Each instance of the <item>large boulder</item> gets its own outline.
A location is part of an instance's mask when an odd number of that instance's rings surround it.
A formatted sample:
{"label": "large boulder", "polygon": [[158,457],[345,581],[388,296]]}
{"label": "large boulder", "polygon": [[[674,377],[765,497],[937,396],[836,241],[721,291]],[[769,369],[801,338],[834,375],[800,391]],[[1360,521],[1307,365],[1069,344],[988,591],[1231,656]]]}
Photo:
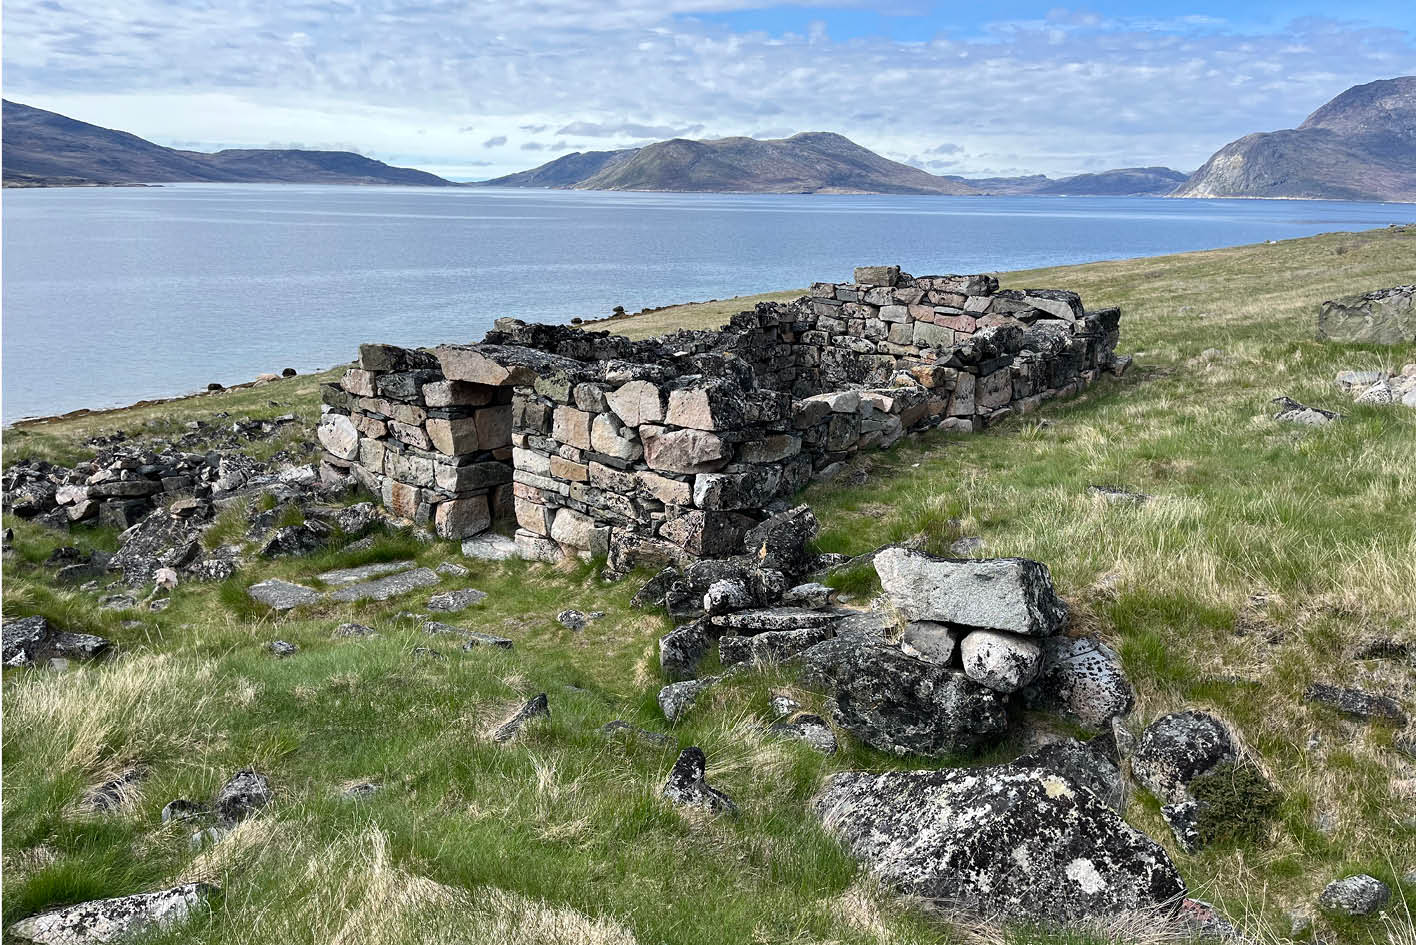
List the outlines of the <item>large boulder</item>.
{"label": "large boulder", "polygon": [[1008,726],[1004,697],[972,680],[958,670],[914,658],[895,645],[848,637],[817,644],[803,654],[806,679],[824,685],[830,692],[829,706],[833,720],[870,746],[897,755],[914,754],[933,757],[966,751],[994,739]]}
{"label": "large boulder", "polygon": [[165,890],[80,903],[21,920],[10,927],[9,935],[18,940],[46,945],[81,945],[85,943],[108,943],[159,932],[164,928],[185,920],[202,904],[215,888],[203,883],[188,883]]}
{"label": "large boulder", "polygon": [[1417,324],[1414,320],[1414,286],[1407,285],[1377,290],[1361,295],[1347,297],[1323,302],[1318,313],[1317,334],[1319,340],[1411,345],[1417,338]]}
{"label": "large boulder", "polygon": [[961,660],[966,676],[989,688],[1006,694],[1017,691],[1036,677],[1041,664],[1042,650],[1037,641],[1014,634],[988,630],[976,630],[969,633],[960,643]]}
{"label": "large boulder", "polygon": [[836,774],[814,804],[824,826],[878,877],[912,895],[993,921],[1066,922],[1139,910],[1174,910],[1186,891],[1179,873],[1160,846],[1128,825],[1098,797],[1055,772],[1036,767],[1007,765],[982,768]]}
{"label": "large boulder", "polygon": [[1175,804],[1189,801],[1188,784],[1221,763],[1236,761],[1237,751],[1225,725],[1211,715],[1195,711],[1183,711],[1164,716],[1151,723],[1142,734],[1132,760],[1132,772],[1137,781],[1163,803]]}
{"label": "large boulder", "polygon": [[981,559],[945,559],[902,548],[887,548],[877,555],[873,562],[887,596],[908,620],[945,622],[980,629],[999,630],[1029,636],[1050,636],[1060,630],[1067,621],[1067,607],[1056,594],[1046,565],[1023,558]]}

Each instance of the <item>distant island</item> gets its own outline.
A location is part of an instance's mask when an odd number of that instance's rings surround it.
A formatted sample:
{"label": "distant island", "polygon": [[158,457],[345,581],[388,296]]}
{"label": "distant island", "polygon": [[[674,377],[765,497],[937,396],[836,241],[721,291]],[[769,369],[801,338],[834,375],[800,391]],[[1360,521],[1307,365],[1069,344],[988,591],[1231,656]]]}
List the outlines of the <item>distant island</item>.
{"label": "distant island", "polygon": [[1417,145],[1417,121],[1414,117],[1417,79],[1407,76],[1353,86],[1315,111],[1296,129],[1247,135],[1221,148],[1172,195],[1179,197],[1278,197],[1405,202],[1414,201],[1414,149]]}
{"label": "distant island", "polygon": [[108,129],[12,101],[3,100],[3,184],[8,187],[124,185],[169,182],[319,183],[326,184],[384,184],[430,186],[458,186],[449,180],[415,169],[394,167],[352,152],[283,149],[231,149],[208,153],[167,148],[125,132]]}
{"label": "distant island", "polygon": [[1041,175],[983,178],[939,175],[884,157],[836,133],[815,131],[778,139],[736,137],[708,140],[670,139],[635,148],[569,153],[535,168],[472,184],[456,183],[425,171],[391,166],[349,151],[232,149],[209,153],[166,148],[125,132],[107,129],[12,101],[3,102],[3,178],[6,187],[121,185],[169,182],[316,183],[433,186],[488,186],[591,190],[707,193],[1241,197],[1413,202],[1417,124],[1413,105],[1417,81],[1408,75],[1352,87],[1315,111],[1296,129],[1247,135],[1223,147],[1192,175],[1162,166],[1121,168],[1054,179]]}
{"label": "distant island", "polygon": [[532,169],[483,182],[487,186],[534,187],[589,190],[681,192],[935,194],[958,195],[1027,194],[1136,196],[1169,194],[1187,175],[1165,167],[1129,168],[1052,180],[1042,175],[981,180],[931,174],[919,168],[885,158],[837,133],[803,132],[784,139],[730,138],[700,141],[678,138],[630,149],[569,154]]}

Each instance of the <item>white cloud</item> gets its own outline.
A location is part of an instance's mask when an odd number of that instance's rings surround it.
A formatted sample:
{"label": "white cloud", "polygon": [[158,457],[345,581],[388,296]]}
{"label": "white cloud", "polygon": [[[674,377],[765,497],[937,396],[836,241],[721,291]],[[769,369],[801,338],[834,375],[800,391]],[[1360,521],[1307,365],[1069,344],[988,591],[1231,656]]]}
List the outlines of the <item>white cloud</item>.
{"label": "white cloud", "polygon": [[11,0],[5,5],[6,96],[165,143],[179,139],[219,146],[261,146],[273,140],[352,142],[370,156],[428,167],[473,167],[490,160],[489,175],[527,167],[525,148],[555,153],[571,145],[537,137],[550,128],[607,149],[664,137],[780,136],[803,130],[835,130],[877,151],[946,156],[954,173],[1073,173],[1086,168],[1158,164],[1193,169],[1221,145],[1245,133],[1290,126],[1349,85],[1411,71],[1411,33],[1309,18],[1271,32],[1244,32],[1208,17],[1126,19],[1058,9],[1039,19],[985,24],[970,38],[931,34],[911,43],[831,37],[823,24],[804,23],[801,35],[734,31],[696,15],[764,6],[754,0],[379,0],[358,6],[347,0],[234,0],[212,5],[163,0],[118,0],[96,18],[90,9],[49,0]]}

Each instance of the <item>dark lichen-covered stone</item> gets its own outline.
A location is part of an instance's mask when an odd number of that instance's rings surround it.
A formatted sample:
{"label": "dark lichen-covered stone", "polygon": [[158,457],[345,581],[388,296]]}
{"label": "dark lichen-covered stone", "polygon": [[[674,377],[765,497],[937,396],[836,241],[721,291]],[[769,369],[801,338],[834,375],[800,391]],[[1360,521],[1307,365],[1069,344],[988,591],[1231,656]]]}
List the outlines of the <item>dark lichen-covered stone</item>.
{"label": "dark lichen-covered stone", "polygon": [[268,778],[252,769],[248,768],[239,771],[228,780],[218,793],[212,805],[219,818],[229,824],[237,823],[260,809],[271,801],[273,794]]}
{"label": "dark lichen-covered stone", "polygon": [[540,693],[522,705],[513,716],[497,727],[492,736],[494,742],[508,742],[515,738],[532,719],[550,716],[547,693]]}
{"label": "dark lichen-covered stone", "polygon": [[762,568],[770,569],[793,575],[805,573],[812,563],[812,556],[806,545],[819,533],[820,526],[810,508],[804,504],[770,517],[748,531],[743,540],[744,551]]}
{"label": "dark lichen-covered stone", "polygon": [[1004,696],[969,679],[962,672],[911,657],[893,645],[850,638],[820,643],[803,653],[805,679],[824,685],[831,695],[830,710],[834,722],[874,748],[898,755],[915,754],[934,757],[966,751],[993,740],[1007,728]]}
{"label": "dark lichen-covered stone", "polygon": [[827,755],[835,754],[838,746],[835,735],[826,720],[817,715],[809,713],[797,713],[788,720],[771,725],[768,731],[772,734],[805,742],[815,750]]}
{"label": "dark lichen-covered stone", "polygon": [[37,666],[56,658],[83,660],[96,658],[108,650],[110,641],[96,635],[59,630],[52,626],[43,616],[32,616],[27,618],[5,620],[3,624],[3,665],[8,666]]}
{"label": "dark lichen-covered stone", "polygon": [[1038,677],[1025,693],[1029,701],[1041,708],[1062,713],[1093,731],[1110,730],[1112,720],[1129,712],[1134,702],[1134,694],[1117,653],[1101,641],[1087,637],[1075,638],[1059,635],[1044,639],[1042,662]]}
{"label": "dark lichen-covered stone", "polygon": [[1399,703],[1388,696],[1370,693],[1356,688],[1339,687],[1321,683],[1314,683],[1304,692],[1305,701],[1323,704],[1361,721],[1384,720],[1400,723],[1405,722],[1406,716]]}
{"label": "dark lichen-covered stone", "polygon": [[1101,801],[1120,815],[1126,811],[1126,782],[1116,763],[1103,751],[1089,743],[1085,744],[1072,739],[1046,744],[1028,752],[1011,762],[1012,766],[1022,768],[1037,768],[1059,774],[1076,786],[1090,791]]}
{"label": "dark lichen-covered stone", "polygon": [[736,804],[725,794],[709,785],[706,780],[706,758],[704,752],[696,745],[683,750],[672,768],[662,792],[665,797],[677,804],[707,808],[712,811],[736,815],[738,811]]}
{"label": "dark lichen-covered stone", "polygon": [[1065,922],[1143,910],[1174,912],[1186,886],[1161,846],[1126,824],[1100,799],[1057,773],[1039,768],[1006,765],[982,768],[872,773],[851,772],[834,775],[814,805],[825,826],[878,877],[910,894],[991,920],[1019,922]]}
{"label": "dark lichen-covered stone", "polygon": [[1189,798],[1187,787],[1197,777],[1225,762],[1234,762],[1238,755],[1225,725],[1211,715],[1194,711],[1184,711],[1163,716],[1152,723],[1143,732],[1132,760],[1133,777],[1161,801],[1170,803],[1181,802]]}
{"label": "dark lichen-covered stone", "polygon": [[1390,890],[1384,882],[1366,874],[1361,874],[1330,882],[1319,898],[1319,906],[1325,910],[1352,917],[1361,917],[1373,915],[1385,905],[1390,897]]}

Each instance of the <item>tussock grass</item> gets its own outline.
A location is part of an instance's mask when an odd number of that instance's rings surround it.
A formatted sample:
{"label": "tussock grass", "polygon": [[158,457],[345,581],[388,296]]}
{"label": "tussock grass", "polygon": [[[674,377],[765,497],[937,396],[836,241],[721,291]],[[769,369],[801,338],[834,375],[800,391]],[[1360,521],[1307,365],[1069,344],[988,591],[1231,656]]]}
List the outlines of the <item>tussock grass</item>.
{"label": "tussock grass", "polygon": [[[83,527],[64,537],[10,518],[17,549],[4,563],[4,615],[43,614],[61,625],[114,639],[120,658],[60,673],[7,671],[4,680],[4,922],[72,901],[125,894],[200,875],[223,886],[211,910],[165,940],[203,943],[312,942],[900,943],[1169,941],[1153,917],[1123,917],[1065,933],[985,927],[939,915],[874,885],[820,828],[807,805],[832,771],[1006,762],[1022,749],[1022,737],[978,755],[926,762],[882,756],[845,736],[833,758],[768,734],[770,693],[787,690],[809,711],[823,712],[822,699],[780,665],[715,686],[676,727],[659,715],[656,640],[672,622],[628,606],[641,578],[605,585],[595,564],[540,565],[463,561],[452,543],[423,544],[407,532],[379,531],[371,549],[250,563],[231,581],[181,585],[165,612],[102,610],[94,593],[52,587],[43,560],[59,544],[113,549],[114,533]],[[1131,374],[977,436],[931,435],[867,458],[865,486],[842,479],[805,493],[824,526],[818,549],[855,554],[898,540],[939,552],[964,535],[984,538],[987,555],[1023,555],[1047,562],[1078,627],[1116,646],[1137,689],[1136,731],[1159,714],[1190,706],[1219,714],[1281,795],[1275,816],[1258,838],[1185,854],[1176,849],[1152,799],[1134,794],[1127,819],[1167,846],[1195,893],[1218,904],[1252,942],[1286,942],[1291,910],[1308,910],[1327,881],[1362,870],[1391,884],[1397,900],[1375,921],[1314,920],[1321,935],[1353,944],[1412,940],[1412,762],[1389,725],[1359,725],[1302,701],[1314,680],[1392,693],[1412,714],[1413,674],[1410,662],[1351,659],[1357,640],[1376,634],[1413,642],[1413,415],[1398,408],[1355,407],[1330,382],[1339,368],[1400,367],[1411,351],[1308,341],[1317,302],[1335,295],[1414,280],[1411,228],[1001,276],[1004,285],[1073,287],[1093,306],[1123,305],[1122,351],[1139,355]],[[251,416],[317,413],[314,378],[7,432],[5,457],[80,455],[84,438],[112,428],[171,430],[221,409]],[[323,570],[405,558],[427,567],[458,559],[471,573],[399,599],[270,612],[246,597],[248,585],[274,576],[315,586]],[[276,801],[211,849],[190,851],[191,824],[159,824],[161,806],[177,796],[206,801],[234,771],[249,764],[271,776]],[[462,651],[453,637],[425,634],[398,613],[421,611],[430,593],[463,586],[488,591],[488,602],[444,621],[513,638],[515,649]],[[691,744],[707,751],[709,780],[743,807],[738,819],[684,812],[658,793],[678,750]],[[151,769],[122,809],[102,817],[77,809],[86,791],[135,761]],[[1345,413],[1344,422],[1317,431],[1277,427],[1269,400],[1281,394]],[[610,323],[625,332],[708,324],[752,303],[731,304]],[[486,729],[542,690],[552,709],[506,746],[488,741]],[[838,573],[832,584],[863,600],[878,589],[872,569]],[[597,732],[615,718],[671,737],[670,745]],[[1140,506],[1105,502],[1086,487],[1118,486],[1154,497]],[[565,608],[606,613],[576,633],[553,619]],[[345,620],[374,626],[377,638],[334,638]],[[235,514],[215,529],[220,541],[245,541]],[[355,801],[341,787],[367,780],[380,790]],[[265,649],[277,637],[301,647],[285,660]],[[1027,716],[1019,724],[1074,731],[1056,720]],[[445,659],[414,658],[414,647],[439,649]]]}

